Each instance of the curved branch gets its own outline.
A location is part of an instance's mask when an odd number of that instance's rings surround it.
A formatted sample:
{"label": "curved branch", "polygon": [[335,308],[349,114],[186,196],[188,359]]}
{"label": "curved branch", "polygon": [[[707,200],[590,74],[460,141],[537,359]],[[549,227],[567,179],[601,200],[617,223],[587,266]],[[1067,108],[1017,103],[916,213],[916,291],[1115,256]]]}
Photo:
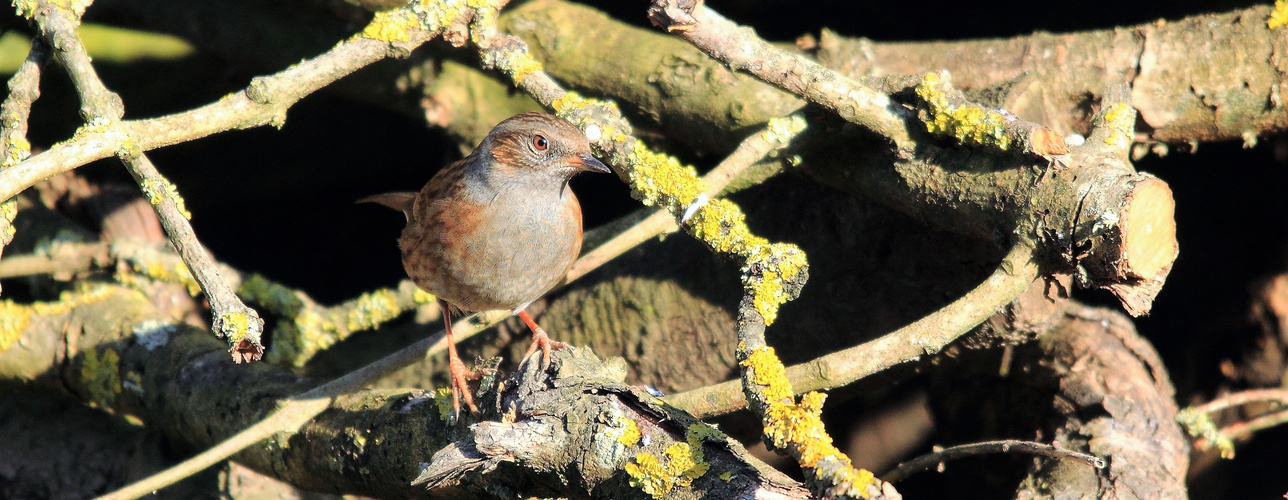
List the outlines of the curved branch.
{"label": "curved branch", "polygon": [[[798,393],[831,389],[844,386],[902,363],[912,362],[937,353],[949,344],[995,314],[1028,287],[1039,275],[1032,248],[1024,244],[1016,244],[987,279],[958,300],[911,324],[874,340],[803,363],[786,368],[787,379]],[[737,380],[722,383],[671,395],[665,399],[670,403],[702,418],[731,412],[747,407]]]}

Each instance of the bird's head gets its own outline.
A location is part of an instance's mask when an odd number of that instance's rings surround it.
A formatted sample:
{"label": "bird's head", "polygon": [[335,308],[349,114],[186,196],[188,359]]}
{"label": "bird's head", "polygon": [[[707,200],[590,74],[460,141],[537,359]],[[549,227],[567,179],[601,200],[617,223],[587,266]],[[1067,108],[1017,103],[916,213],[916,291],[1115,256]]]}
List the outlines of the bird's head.
{"label": "bird's head", "polygon": [[524,178],[549,178],[563,184],[580,172],[610,173],[610,169],[592,155],[588,139],[582,131],[564,119],[545,113],[522,113],[502,121],[486,137],[474,154],[492,156],[491,168],[495,173],[506,174]]}

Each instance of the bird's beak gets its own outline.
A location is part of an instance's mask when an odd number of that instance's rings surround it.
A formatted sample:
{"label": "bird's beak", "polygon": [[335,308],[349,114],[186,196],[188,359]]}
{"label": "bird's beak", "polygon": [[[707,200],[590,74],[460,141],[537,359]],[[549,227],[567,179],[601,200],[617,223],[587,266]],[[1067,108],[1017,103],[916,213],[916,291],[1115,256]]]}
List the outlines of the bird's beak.
{"label": "bird's beak", "polygon": [[601,173],[611,173],[610,169],[598,159],[588,153],[580,153],[568,156],[566,159],[567,164],[581,171]]}

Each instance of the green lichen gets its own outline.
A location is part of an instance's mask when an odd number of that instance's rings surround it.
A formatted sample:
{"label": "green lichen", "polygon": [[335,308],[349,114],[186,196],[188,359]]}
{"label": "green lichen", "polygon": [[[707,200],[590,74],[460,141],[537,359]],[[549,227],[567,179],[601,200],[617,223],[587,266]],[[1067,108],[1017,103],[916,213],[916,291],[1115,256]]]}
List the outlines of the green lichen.
{"label": "green lichen", "polygon": [[915,88],[916,94],[924,100],[928,107],[929,116],[925,123],[928,133],[952,137],[964,144],[974,144],[1006,150],[1011,146],[1012,139],[1006,132],[1006,120],[1000,113],[972,104],[952,105],[944,88],[949,85],[947,71],[940,74],[928,73]]}
{"label": "green lichen", "polygon": [[90,350],[85,352],[80,374],[82,383],[89,393],[91,404],[106,409],[112,407],[118,394],[122,391],[119,372],[120,356],[115,350],[108,349],[103,352],[101,358],[96,350]]}
{"label": "green lichen", "polygon": [[732,471],[726,471],[718,476],[721,480],[727,483],[731,481],[734,475]]}
{"label": "green lichen", "polygon": [[1136,116],[1135,110],[1125,102],[1117,102],[1104,112],[1102,126],[1107,128],[1108,133],[1103,141],[1108,145],[1118,150],[1125,151],[1131,144],[1134,131]]}
{"label": "green lichen", "polygon": [[272,281],[259,274],[252,274],[249,278],[245,279],[238,288],[237,294],[244,299],[253,302],[278,315],[291,317],[296,315],[304,305],[303,301],[295,290]]}

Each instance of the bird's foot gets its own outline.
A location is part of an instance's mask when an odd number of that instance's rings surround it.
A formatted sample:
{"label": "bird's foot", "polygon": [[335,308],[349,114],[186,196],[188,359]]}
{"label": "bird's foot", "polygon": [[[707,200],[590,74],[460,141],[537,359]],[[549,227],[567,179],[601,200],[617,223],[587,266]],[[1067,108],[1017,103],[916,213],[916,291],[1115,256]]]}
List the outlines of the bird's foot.
{"label": "bird's foot", "polygon": [[453,414],[459,417],[461,408],[461,400],[463,399],[473,415],[481,414],[476,406],[468,381],[477,380],[483,375],[478,371],[468,370],[452,348],[449,352],[449,375],[452,382],[453,408]]}
{"label": "bird's foot", "polygon": [[533,332],[532,342],[523,359],[523,364],[538,351],[539,347],[541,354],[541,370],[544,371],[548,368],[552,350],[565,348],[569,344],[562,342],[553,340],[548,336],[544,330],[538,327]]}

